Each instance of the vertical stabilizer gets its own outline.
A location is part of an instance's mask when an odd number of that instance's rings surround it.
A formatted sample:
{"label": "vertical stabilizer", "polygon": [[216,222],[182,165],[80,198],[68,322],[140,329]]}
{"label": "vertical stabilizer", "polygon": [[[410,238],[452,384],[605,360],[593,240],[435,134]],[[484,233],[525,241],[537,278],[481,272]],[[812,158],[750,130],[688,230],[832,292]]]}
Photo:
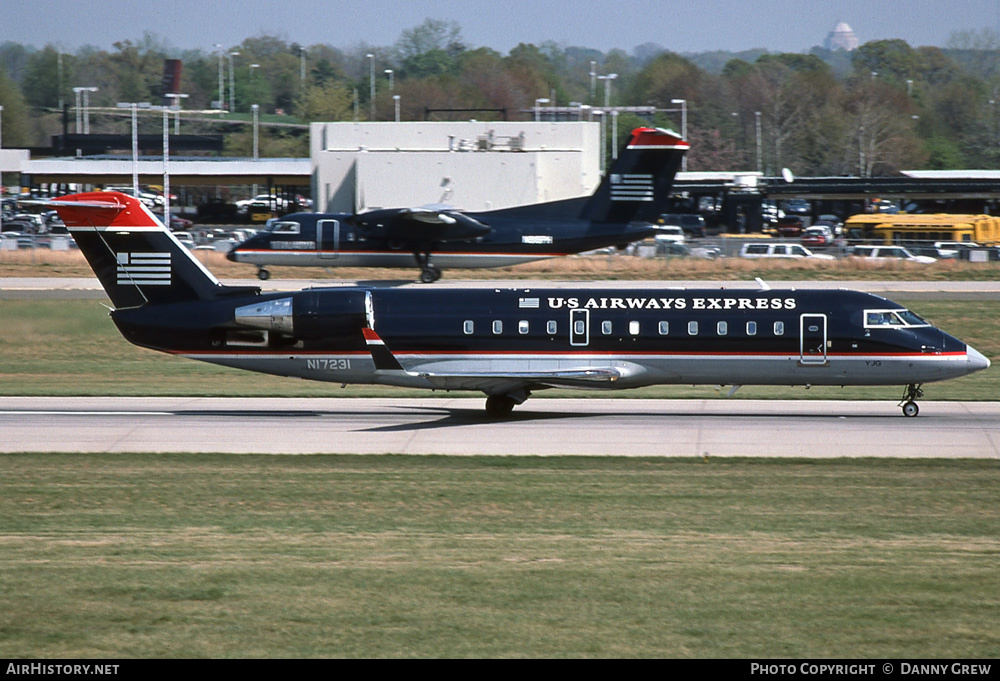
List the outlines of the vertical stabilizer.
{"label": "vertical stabilizer", "polygon": [[138,199],[118,192],[92,192],[66,196],[49,203],[55,207],[116,308],[138,307],[148,303],[176,302],[212,298],[224,289],[216,279]]}
{"label": "vertical stabilizer", "polygon": [[675,176],[680,167],[683,156],[689,148],[689,144],[673,131],[660,128],[637,128],[632,131],[630,139],[621,151],[617,160],[606,175],[595,193],[585,206],[581,217],[592,221],[624,224],[635,221],[654,223],[662,213],[667,212],[669,199]]}

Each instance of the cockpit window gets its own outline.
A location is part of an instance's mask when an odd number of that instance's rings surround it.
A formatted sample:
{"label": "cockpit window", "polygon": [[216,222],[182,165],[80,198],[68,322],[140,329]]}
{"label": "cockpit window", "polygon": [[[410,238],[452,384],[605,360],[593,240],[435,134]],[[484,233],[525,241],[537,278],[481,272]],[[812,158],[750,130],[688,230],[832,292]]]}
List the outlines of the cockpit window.
{"label": "cockpit window", "polygon": [[864,324],[865,328],[901,328],[924,327],[931,325],[914,313],[905,309],[896,309],[892,310],[866,310]]}
{"label": "cockpit window", "polygon": [[300,224],[296,222],[286,221],[281,222],[276,222],[267,226],[266,231],[276,234],[300,234]]}

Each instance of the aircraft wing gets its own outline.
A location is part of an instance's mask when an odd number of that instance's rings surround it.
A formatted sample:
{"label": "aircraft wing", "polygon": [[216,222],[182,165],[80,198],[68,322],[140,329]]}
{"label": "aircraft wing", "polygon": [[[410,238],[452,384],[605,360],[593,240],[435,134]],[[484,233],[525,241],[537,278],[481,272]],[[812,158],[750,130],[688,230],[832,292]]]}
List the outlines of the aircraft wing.
{"label": "aircraft wing", "polygon": [[454,390],[478,390],[488,392],[496,392],[531,385],[539,385],[549,387],[606,387],[631,373],[626,368],[611,366],[591,366],[567,369],[503,372],[481,372],[467,371],[453,372],[405,370],[373,329],[366,327],[363,331],[367,346],[372,355],[378,372],[398,372],[425,379],[435,388]]}
{"label": "aircraft wing", "polygon": [[398,209],[380,209],[354,215],[350,220],[359,231],[373,238],[427,242],[469,240],[488,234],[492,228],[458,211],[440,210],[429,208],[400,208]]}
{"label": "aircraft wing", "polygon": [[426,379],[434,388],[454,390],[477,390],[489,393],[503,392],[527,385],[537,385],[555,388],[562,387],[606,387],[624,376],[626,372],[614,367],[588,367],[576,369],[526,372],[461,372],[449,373],[416,371],[407,373]]}

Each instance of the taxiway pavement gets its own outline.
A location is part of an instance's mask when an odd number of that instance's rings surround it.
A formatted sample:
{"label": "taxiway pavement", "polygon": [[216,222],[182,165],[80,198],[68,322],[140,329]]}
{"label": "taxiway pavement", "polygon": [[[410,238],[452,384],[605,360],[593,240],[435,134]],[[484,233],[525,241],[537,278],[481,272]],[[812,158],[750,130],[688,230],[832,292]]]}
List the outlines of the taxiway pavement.
{"label": "taxiway pavement", "polygon": [[510,420],[495,422],[484,416],[482,398],[121,398],[0,397],[0,452],[206,452],[288,454],[347,453],[373,454],[669,456],[1000,458],[1000,402],[921,402],[920,416],[906,419],[892,401],[748,400],[667,400],[584,398],[556,399],[536,398],[516,408]]}

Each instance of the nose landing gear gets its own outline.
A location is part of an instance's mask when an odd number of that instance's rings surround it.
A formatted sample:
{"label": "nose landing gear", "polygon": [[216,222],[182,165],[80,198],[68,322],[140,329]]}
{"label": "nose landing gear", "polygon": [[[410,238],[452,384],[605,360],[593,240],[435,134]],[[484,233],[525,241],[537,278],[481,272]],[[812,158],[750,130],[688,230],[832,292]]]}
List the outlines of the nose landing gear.
{"label": "nose landing gear", "polygon": [[919,384],[910,384],[904,389],[904,393],[899,405],[902,409],[902,413],[907,417],[916,417],[919,413],[919,408],[915,400],[921,398],[924,394]]}

